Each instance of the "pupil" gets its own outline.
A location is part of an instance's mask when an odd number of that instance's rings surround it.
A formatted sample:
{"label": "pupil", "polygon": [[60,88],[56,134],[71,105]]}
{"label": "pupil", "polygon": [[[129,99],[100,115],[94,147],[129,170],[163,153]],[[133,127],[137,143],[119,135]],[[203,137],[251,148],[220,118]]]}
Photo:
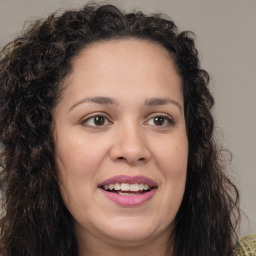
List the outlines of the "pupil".
{"label": "pupil", "polygon": [[100,116],[96,116],[94,120],[95,124],[98,125],[103,125],[105,120],[104,121],[104,117]]}
{"label": "pupil", "polygon": [[163,125],[164,123],[164,118],[162,117],[155,117],[154,119],[154,123],[157,125]]}

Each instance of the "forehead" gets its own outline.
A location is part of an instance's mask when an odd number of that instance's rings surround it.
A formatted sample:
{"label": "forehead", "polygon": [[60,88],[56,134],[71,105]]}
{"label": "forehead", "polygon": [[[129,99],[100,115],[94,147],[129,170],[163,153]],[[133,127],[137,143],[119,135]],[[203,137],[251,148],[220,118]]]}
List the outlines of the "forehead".
{"label": "forehead", "polygon": [[[128,69],[126,70],[131,70],[132,66],[138,70],[156,69],[157,64],[164,64],[166,69],[170,68],[173,69],[174,67],[176,72],[179,73],[176,67],[176,64],[173,59],[170,52],[164,47],[158,43],[152,41],[133,38],[126,38],[120,39],[104,40],[92,43],[88,45],[83,49],[81,50],[80,54],[73,59],[72,64],[72,70],[71,74],[78,71],[89,72],[91,67],[96,71],[97,68],[104,68],[105,71],[106,68],[116,64],[121,68],[120,64],[122,64],[122,67]],[[130,66],[132,62],[134,65]]]}
{"label": "forehead", "polygon": [[76,92],[77,96],[83,93],[87,96],[94,96],[94,94],[98,94],[110,96],[109,94],[115,94],[117,91],[125,93],[132,89],[134,93],[139,92],[145,93],[151,90],[151,94],[155,94],[164,87],[169,90],[172,86],[181,90],[181,78],[176,70],[175,64],[170,54],[164,47],[157,43],[138,39],[124,39],[101,41],[86,46],[72,62],[72,68],[71,72],[65,81],[65,87],[66,95],[71,95]]}
{"label": "forehead", "polygon": [[133,49],[137,49],[141,50],[142,49],[151,51],[153,48],[154,52],[160,52],[166,56],[167,57],[171,57],[168,50],[158,42],[147,39],[140,38],[126,37],[128,38],[109,39],[105,39],[94,42],[87,45],[86,45],[80,53],[78,57],[83,55],[84,54],[89,51],[100,51],[106,49],[111,49],[111,48],[119,51],[120,53],[120,48],[124,50]]}
{"label": "forehead", "polygon": [[[108,66],[112,63],[119,62],[118,64],[123,64],[127,63],[127,67],[132,61],[136,67],[139,68],[139,63],[143,62],[143,60],[147,61],[151,61],[147,64],[153,64],[158,61],[165,62],[167,68],[171,66],[171,68],[175,68],[177,72],[176,65],[172,57],[170,52],[164,47],[158,43],[148,40],[133,38],[122,38],[124,39],[119,39],[103,40],[96,42],[87,45],[73,61],[72,64],[73,70],[78,69],[81,64],[89,63],[90,65],[94,65],[94,67],[100,67],[100,64],[106,64],[108,61]],[[146,65],[143,63],[143,68],[147,68],[151,65]]]}

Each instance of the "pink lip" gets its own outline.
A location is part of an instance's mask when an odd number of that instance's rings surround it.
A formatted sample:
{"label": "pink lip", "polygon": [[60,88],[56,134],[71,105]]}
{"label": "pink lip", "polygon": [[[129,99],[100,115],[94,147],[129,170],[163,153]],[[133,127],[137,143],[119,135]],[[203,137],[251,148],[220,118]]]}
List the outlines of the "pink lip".
{"label": "pink lip", "polygon": [[141,205],[152,198],[156,191],[156,188],[150,190],[150,191],[143,194],[128,196],[120,195],[116,193],[112,192],[108,192],[101,188],[100,189],[108,199],[120,206],[127,207],[132,207]]}
{"label": "pink lip", "polygon": [[[108,199],[120,206],[125,207],[132,207],[141,205],[152,198],[155,193],[157,188],[157,184],[152,180],[146,177],[142,176],[136,176],[132,177],[124,175],[119,175],[106,180],[102,182],[99,186],[99,188],[104,194]],[[150,191],[142,194],[126,196],[124,195],[120,195],[116,193],[109,191],[103,190],[102,186],[110,184],[114,184],[115,183],[129,183],[127,184],[138,183],[147,184],[152,187],[153,187]]]}

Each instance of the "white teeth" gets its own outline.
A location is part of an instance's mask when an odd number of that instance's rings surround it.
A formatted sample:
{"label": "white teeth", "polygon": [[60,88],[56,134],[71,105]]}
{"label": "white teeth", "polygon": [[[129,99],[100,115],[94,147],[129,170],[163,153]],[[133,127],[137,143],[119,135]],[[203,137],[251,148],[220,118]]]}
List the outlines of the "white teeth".
{"label": "white teeth", "polygon": [[121,183],[121,191],[130,191],[130,185],[126,183]]}
{"label": "white teeth", "polygon": [[144,184],[139,184],[139,190],[144,190]]}
{"label": "white teeth", "polygon": [[121,190],[122,191],[134,191],[132,192],[147,190],[151,188],[148,184],[141,184],[136,183],[132,184],[124,183],[114,183],[116,184],[111,184],[105,185],[103,186],[105,190],[113,190],[113,189],[117,191]]}
{"label": "white teeth", "polygon": [[144,186],[144,190],[148,190],[149,187],[146,183]]}
{"label": "white teeth", "polygon": [[[139,191],[140,189],[139,188],[139,184],[135,183],[137,184],[130,184],[130,185],[129,188],[130,186],[130,191]],[[143,184],[142,183],[142,185],[143,185]]]}
{"label": "white teeth", "polygon": [[115,183],[114,186],[114,190],[120,190],[120,188],[121,188],[119,183]]}
{"label": "white teeth", "polygon": [[139,193],[126,193],[118,192],[119,195],[130,196],[139,195]]}

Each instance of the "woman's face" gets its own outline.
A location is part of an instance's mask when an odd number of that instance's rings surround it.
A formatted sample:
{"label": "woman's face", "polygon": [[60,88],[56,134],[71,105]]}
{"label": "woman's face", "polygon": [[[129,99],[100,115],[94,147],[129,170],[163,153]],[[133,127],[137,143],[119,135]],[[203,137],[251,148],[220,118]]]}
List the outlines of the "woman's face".
{"label": "woman's face", "polygon": [[72,72],[65,81],[63,94],[54,112],[54,134],[56,149],[56,161],[60,185],[60,189],[64,202],[74,219],[75,231],[78,238],[88,240],[92,237],[118,243],[126,243],[135,244],[159,238],[168,238],[173,229],[175,216],[180,206],[183,197],[185,186],[188,151],[188,144],[184,116],[184,106],[182,90],[182,82],[167,51],[161,46],[155,43],[133,39],[123,39],[95,43],[84,49],[78,57],[74,60]]}

